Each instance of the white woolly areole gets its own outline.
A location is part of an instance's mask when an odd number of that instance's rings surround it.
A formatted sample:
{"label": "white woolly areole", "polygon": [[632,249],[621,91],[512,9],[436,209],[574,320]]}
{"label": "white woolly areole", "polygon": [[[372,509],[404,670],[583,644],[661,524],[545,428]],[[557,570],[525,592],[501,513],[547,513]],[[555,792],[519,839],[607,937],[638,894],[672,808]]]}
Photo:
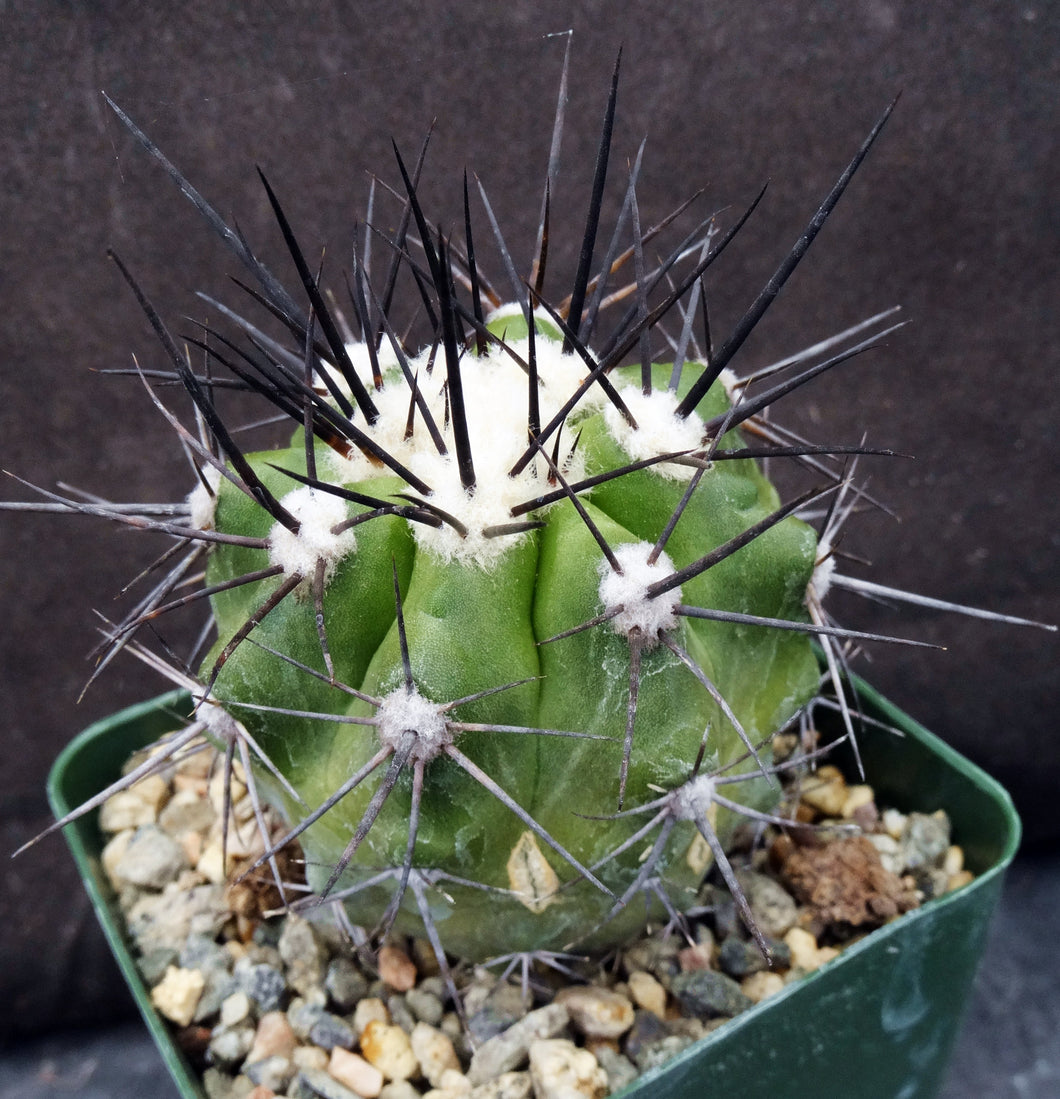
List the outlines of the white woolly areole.
{"label": "white woolly areole", "polygon": [[377,729],[381,744],[397,750],[409,732],[415,734],[416,739],[412,754],[414,759],[430,760],[436,757],[446,745],[452,743],[453,736],[448,727],[441,707],[425,698],[413,688],[410,692],[403,685],[383,698],[376,711]]}
{"label": "white woolly areole", "polygon": [[[429,502],[457,518],[469,531],[465,538],[447,524],[437,528],[420,523],[411,524],[417,542],[444,560],[455,559],[489,569],[519,536],[483,537],[483,530],[514,522],[509,509],[556,487],[548,483],[548,467],[543,458],[534,459],[515,479],[507,475],[527,447],[529,384],[527,374],[502,350],[493,349],[481,358],[467,352],[461,360],[462,385],[476,485],[469,495],[460,481],[452,424],[446,424],[446,366],[439,350],[431,374],[427,374],[428,352],[409,363],[449,453],[440,456],[417,408],[413,438],[404,438],[410,400],[410,389],[403,378],[390,375],[383,389],[371,393],[380,414],[375,425],[358,424],[390,454],[434,489]],[[583,380],[588,370],[580,357],[562,354],[560,342],[539,335],[535,342],[539,380],[538,393],[541,425],[545,426]],[[344,481],[364,480],[387,473],[358,453],[349,459],[332,458],[332,475]],[[595,410],[604,396],[598,386],[587,393],[567,422]],[[583,467],[577,453],[563,477],[572,482],[582,476]],[[510,341],[511,348],[525,361],[529,359],[528,340]],[[565,429],[559,448],[563,460],[575,436]]]}
{"label": "white woolly areole", "polygon": [[[694,450],[702,446],[704,433],[703,423],[695,411],[683,418],[676,416],[678,401],[676,395],[667,389],[655,389],[646,396],[638,386],[629,385],[620,389],[619,393],[638,425],[634,430],[610,401],[605,410],[605,421],[612,436],[634,460],[649,459],[663,453]],[[673,480],[688,480],[694,472],[694,467],[669,463],[661,463],[653,468],[661,475]]]}
{"label": "white woolly areole", "polygon": [[695,777],[673,792],[672,808],[676,819],[689,821],[709,819],[708,814],[714,799],[716,784],[711,776],[704,774]]}
{"label": "white woolly areole", "polygon": [[319,560],[325,562],[325,580],[329,579],[337,562],[356,547],[355,533],[351,529],[335,535],[331,529],[349,518],[345,502],[337,496],[305,485],[286,495],[280,503],[299,521],[299,529],[296,534],[279,523],[275,524],[268,538],[270,564],[282,566],[285,575],[313,576]]}
{"label": "white woolly areole", "polygon": [[723,387],[730,402],[734,404],[742,391],[741,380],[730,368],[726,367],[721,372],[717,380]]}
{"label": "white woolly areole", "polygon": [[675,571],[671,559],[663,552],[654,564],[649,564],[647,558],[653,547],[650,542],[620,544],[612,550],[622,569],[621,573],[616,572],[605,559],[601,564],[601,581],[598,594],[606,612],[620,606],[624,609],[611,621],[614,630],[625,637],[635,630],[648,639],[655,639],[663,631],[675,628],[678,623],[676,609],[682,600],[679,586],[652,599],[645,593],[648,586],[672,575]]}
{"label": "white woolly areole", "polygon": [[229,741],[245,732],[241,724],[217,702],[208,698],[200,701],[195,713],[196,718],[202,721],[208,732],[220,741]]}
{"label": "white woolly areole", "polygon": [[[369,384],[373,374],[371,358],[367,344],[359,341],[343,345],[353,366],[355,375]],[[352,395],[351,388],[340,370],[332,364],[318,360],[315,369],[320,378],[322,391],[330,393],[330,389],[322,389],[326,384],[325,377],[349,399]],[[380,372],[384,373],[397,366],[397,359],[389,339],[384,337],[377,352],[377,360]]]}
{"label": "white woolly areole", "polygon": [[217,498],[217,491],[221,477],[220,471],[212,466],[208,466],[201,473],[206,483],[199,482],[185,500],[190,513],[190,525],[197,530],[213,530]]}
{"label": "white woolly areole", "polygon": [[830,589],[836,566],[836,559],[829,542],[823,540],[818,543],[816,561],[809,584],[818,600],[823,600]]}

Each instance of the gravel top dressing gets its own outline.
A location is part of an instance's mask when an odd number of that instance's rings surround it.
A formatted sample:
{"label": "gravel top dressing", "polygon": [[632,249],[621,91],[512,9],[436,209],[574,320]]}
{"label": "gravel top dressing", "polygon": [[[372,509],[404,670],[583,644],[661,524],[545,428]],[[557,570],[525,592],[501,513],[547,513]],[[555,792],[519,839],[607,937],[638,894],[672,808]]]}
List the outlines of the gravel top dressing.
{"label": "gravel top dressing", "polygon": [[[103,865],[115,890],[154,1006],[169,1020],[211,1099],[449,1098],[550,1099],[574,1095],[603,1099],[748,1008],[835,957],[844,946],[926,900],[970,881],[944,812],[904,814],[877,808],[871,786],[848,784],[837,768],[827,765],[789,780],[785,801],[792,827],[747,829],[733,862],[743,899],[709,876],[688,913],[618,951],[599,956],[570,953],[515,955],[474,967],[455,960],[445,976],[428,941],[398,937],[371,951],[364,931],[343,920],[339,904],[286,913],[271,875],[238,877],[263,851],[250,800],[236,788],[227,843],[221,835],[223,785],[209,749],[190,745],[178,760],[104,803],[99,824],[108,837]],[[298,899],[303,868],[299,851],[286,851],[280,859],[289,902]],[[770,953],[768,960],[740,920],[744,901]],[[270,835],[283,835],[283,823],[267,810]],[[778,755],[795,746],[778,738]]]}

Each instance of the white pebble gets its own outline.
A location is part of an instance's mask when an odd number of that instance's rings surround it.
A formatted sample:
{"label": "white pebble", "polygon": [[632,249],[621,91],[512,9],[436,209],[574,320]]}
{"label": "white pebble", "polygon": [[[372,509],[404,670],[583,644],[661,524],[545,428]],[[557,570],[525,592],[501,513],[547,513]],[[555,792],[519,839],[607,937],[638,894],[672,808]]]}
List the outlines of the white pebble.
{"label": "white pebble", "polygon": [[530,1045],[536,1040],[552,1037],[560,1032],[568,1023],[570,1017],[565,1005],[553,1003],[529,1013],[506,1030],[483,1043],[474,1052],[467,1075],[473,1084],[482,1084],[521,1065],[526,1059]]}
{"label": "white pebble", "polygon": [[666,991],[659,981],[655,977],[643,970],[633,971],[629,976],[627,983],[634,1002],[641,1008],[650,1012],[660,1019],[664,1019],[666,1011]]}
{"label": "white pebble", "polygon": [[906,823],[906,815],[894,809],[886,809],[881,816],[881,822],[886,833],[896,840],[901,839]]}
{"label": "white pebble", "polygon": [[162,981],[151,990],[151,1001],[158,1011],[179,1026],[188,1026],[191,1022],[200,997],[205,987],[205,977],[200,971],[192,969],[182,969],[171,965],[167,969]]}
{"label": "white pebble", "polygon": [[366,997],[358,1002],[354,1010],[351,1024],[356,1035],[360,1036],[371,1021],[378,1021],[384,1023],[390,1023],[390,1015],[385,1003],[381,999],[373,997]]}
{"label": "white pebble", "polygon": [[118,873],[118,867],[134,834],[134,830],[130,829],[117,833],[105,846],[101,854],[101,861],[103,868],[112,887],[119,893],[126,885]]}
{"label": "white pebble", "polygon": [[607,1075],[591,1053],[566,1039],[539,1039],[531,1044],[529,1050],[530,1073],[536,1099],[602,1099],[607,1093]]}
{"label": "white pebble", "polygon": [[421,1099],[421,1091],[407,1081],[402,1081],[393,1081],[385,1085],[379,1095],[379,1099]]}
{"label": "white pebble", "polygon": [[292,1062],[302,1071],[326,1071],[329,1063],[329,1056],[324,1050],[314,1046],[297,1046],[291,1056]]}
{"label": "white pebble", "polygon": [[587,1037],[609,1039],[618,1037],[630,1029],[634,1021],[634,1009],[629,999],[605,988],[590,986],[572,986],[562,989],[556,996],[554,1002],[561,1003],[567,1008],[574,1026]]}
{"label": "white pebble", "polygon": [[419,1071],[419,1063],[412,1049],[409,1037],[399,1026],[387,1024],[373,1019],[365,1028],[360,1037],[361,1054],[389,1080],[409,1079]]}
{"label": "white pebble", "polygon": [[112,833],[153,823],[158,819],[159,812],[169,795],[168,785],[160,775],[150,775],[130,788],[112,795],[102,806],[99,819],[99,826],[104,832]]}
{"label": "white pebble", "polygon": [[784,988],[784,981],[780,974],[767,971],[759,971],[748,976],[741,983],[741,990],[748,998],[757,1003],[780,991]]}
{"label": "white pebble", "polygon": [[251,1004],[248,996],[242,991],[237,991],[229,996],[222,1002],[220,1012],[220,1022],[222,1026],[231,1027],[243,1021],[249,1016],[251,1009]]}
{"label": "white pebble", "polygon": [[332,1049],[327,1071],[336,1080],[366,1099],[376,1099],[382,1090],[384,1082],[384,1077],[382,1072],[359,1055],[336,1046]]}
{"label": "white pebble", "polygon": [[[451,1088],[452,1083],[447,1084],[443,1083],[443,1078],[447,1072],[460,1071],[460,1064],[452,1042],[447,1035],[425,1023],[420,1022],[415,1025],[410,1037],[410,1045],[424,1076],[433,1087]],[[466,1090],[470,1090],[469,1083]]]}
{"label": "white pebble", "polygon": [[533,1085],[529,1072],[513,1072],[505,1073],[488,1082],[473,1089],[469,1095],[469,1099],[532,1099]]}
{"label": "white pebble", "polygon": [[800,800],[819,812],[829,816],[840,816],[848,793],[845,780],[839,769],[831,765],[825,765],[804,779],[800,792]]}

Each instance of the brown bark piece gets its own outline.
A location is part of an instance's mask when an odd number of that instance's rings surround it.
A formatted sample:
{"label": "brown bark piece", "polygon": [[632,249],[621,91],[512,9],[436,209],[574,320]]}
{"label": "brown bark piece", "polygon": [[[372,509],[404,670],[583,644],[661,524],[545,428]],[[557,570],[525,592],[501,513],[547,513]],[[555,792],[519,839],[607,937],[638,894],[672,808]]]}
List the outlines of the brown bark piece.
{"label": "brown bark piece", "polygon": [[783,865],[783,878],[798,901],[810,909],[815,920],[825,927],[846,926],[866,929],[878,926],[895,916],[917,906],[917,896],[894,874],[884,868],[872,843],[864,835],[835,840],[819,847],[794,848]]}

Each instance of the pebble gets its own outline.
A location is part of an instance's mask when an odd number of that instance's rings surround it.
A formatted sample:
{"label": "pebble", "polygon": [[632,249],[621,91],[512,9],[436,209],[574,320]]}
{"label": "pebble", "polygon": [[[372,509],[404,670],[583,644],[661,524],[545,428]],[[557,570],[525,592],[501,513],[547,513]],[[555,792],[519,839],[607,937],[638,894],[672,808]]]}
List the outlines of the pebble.
{"label": "pebble", "polygon": [[675,935],[662,940],[655,938],[644,939],[635,943],[624,952],[623,963],[626,973],[638,970],[646,971],[658,979],[664,988],[668,988],[670,979],[681,970],[678,957],[681,947]]}
{"label": "pebble", "polygon": [[798,911],[795,900],[778,882],[766,875],[752,870],[741,870],[736,872],[737,881],[743,891],[756,922],[765,936],[780,939],[796,924]]}
{"label": "pebble", "polygon": [[699,942],[681,949],[677,955],[681,973],[685,973],[693,971],[708,970],[713,967],[714,944],[709,942]]}
{"label": "pebble", "polygon": [[254,1084],[268,1089],[275,1094],[283,1092],[294,1076],[296,1069],[294,1064],[289,1058],[281,1056],[273,1056],[248,1064],[244,1063],[242,1071]]}
{"label": "pebble", "polygon": [[802,803],[825,815],[840,817],[848,795],[848,789],[842,773],[833,765],[823,765],[814,773],[804,778],[800,790],[800,798]]}
{"label": "pebble", "polygon": [[220,1025],[227,1027],[231,1027],[247,1019],[251,1012],[250,998],[241,990],[230,995],[221,1002],[220,1013]]}
{"label": "pebble", "polygon": [[486,1083],[473,1088],[469,1094],[469,1099],[530,1099],[533,1092],[533,1083],[529,1072],[517,1072],[513,1071],[505,1073]]}
{"label": "pebble", "polygon": [[284,965],[288,984],[302,996],[323,985],[327,969],[328,957],[327,949],[319,940],[312,925],[304,918],[292,913],[286,917],[277,945],[278,953]]}
{"label": "pebble", "polygon": [[603,1044],[595,1051],[595,1055],[601,1067],[605,1071],[610,1091],[615,1092],[627,1086],[639,1075],[639,1071],[629,1058]]}
{"label": "pebble", "polygon": [[785,986],[784,978],[777,972],[761,971],[752,974],[739,983],[741,990],[750,1000],[757,1003],[782,990]]}
{"label": "pebble", "polygon": [[324,981],[324,986],[336,1007],[343,1011],[352,1011],[357,1003],[368,995],[368,979],[360,972],[351,960],[345,957],[336,957],[329,963]]}
{"label": "pebble", "polygon": [[194,833],[205,835],[217,818],[211,805],[193,790],[177,790],[158,815],[158,823],[166,832],[175,838]]}
{"label": "pebble", "polygon": [[137,966],[146,984],[152,988],[162,980],[167,969],[171,966],[176,965],[179,959],[178,952],[174,949],[166,947],[155,949],[148,953],[140,956],[137,960]]}
{"label": "pebble", "polygon": [[338,1016],[323,1012],[309,1030],[308,1037],[313,1044],[327,1051],[332,1051],[337,1048],[351,1049],[357,1040],[352,1028],[345,1020]]}
{"label": "pebble", "polygon": [[137,828],[121,855],[115,862],[114,873],[123,882],[147,889],[161,890],[187,866],[182,848],[156,824],[150,823]]}
{"label": "pebble", "polygon": [[418,1021],[436,1027],[440,1024],[444,1015],[444,1006],[441,998],[433,992],[426,990],[420,987],[409,990],[405,997],[405,1002],[408,1008]]}
{"label": "pebble", "polygon": [[310,1070],[326,1071],[329,1060],[329,1055],[317,1047],[307,1046],[298,1046],[291,1055],[291,1059],[295,1066],[303,1072]]}
{"label": "pebble", "polygon": [[240,1088],[238,1092],[236,1082],[227,1074],[215,1068],[211,1067],[206,1069],[203,1075],[203,1087],[208,1099],[232,1099],[237,1094],[241,1096],[248,1094],[251,1086],[249,1080],[247,1089]]}
{"label": "pebble", "polygon": [[242,990],[256,1003],[260,1011],[265,1013],[279,1009],[286,999],[287,986],[283,973],[277,969],[264,963],[255,964],[247,958],[236,963],[233,968],[233,974]]}
{"label": "pebble", "polygon": [[891,873],[898,874],[902,873],[904,860],[902,848],[897,838],[885,832],[868,834],[865,838],[871,843],[876,850],[882,866]]}
{"label": "pebble", "polygon": [[815,935],[801,928],[792,928],[785,937],[784,941],[790,950],[792,969],[811,972],[838,955],[838,951],[834,948],[818,946]]}
{"label": "pebble", "polygon": [[[482,1043],[503,1032],[526,1014],[526,1007],[521,992],[515,985],[501,983],[488,992],[472,999],[472,1004],[466,1004],[465,1009],[469,1014],[468,1028],[476,1043]],[[482,1006],[472,1007],[476,999]]]}
{"label": "pebble", "polygon": [[399,994],[390,996],[387,1002],[387,1006],[391,1017],[391,1022],[402,1029],[407,1034],[411,1035],[417,1021],[407,1004],[405,996]]}
{"label": "pebble", "polygon": [[463,1095],[471,1092],[473,1086],[461,1070],[449,1068],[442,1072],[439,1081],[439,1089]]}
{"label": "pebble", "polygon": [[527,1014],[503,1032],[480,1045],[474,1052],[467,1075],[474,1085],[481,1084],[496,1076],[519,1067],[528,1055],[530,1046],[535,1040],[554,1037],[567,1025],[569,1018],[568,1010],[561,1004],[550,1004]]}
{"label": "pebble", "polygon": [[950,845],[950,822],[945,813],[926,814],[914,812],[908,816],[900,838],[900,843],[905,856],[904,870],[915,869],[921,866],[941,864]]}
{"label": "pebble", "polygon": [[276,1010],[262,1015],[258,1023],[253,1044],[247,1056],[247,1062],[252,1063],[274,1057],[291,1058],[297,1045],[297,1038],[285,1014]]}
{"label": "pebble", "polygon": [[180,952],[180,964],[186,968],[196,968],[205,973],[215,975],[228,974],[232,965],[232,955],[210,937],[200,934],[190,934],[186,940]]}
{"label": "pebble", "polygon": [[[126,884],[119,875],[118,866],[134,834],[133,829],[118,832],[104,846],[100,856],[101,865],[112,888],[119,894],[126,888]],[[127,909],[129,905],[123,905]]]}
{"label": "pebble", "polygon": [[642,1050],[648,1046],[670,1036],[672,1032],[668,1023],[648,1011],[638,1010],[635,1017],[634,1025],[626,1036],[624,1044],[625,1053],[639,1065],[638,1057]]}
{"label": "pebble", "polygon": [[398,1026],[372,1019],[360,1035],[361,1054],[389,1080],[409,1079],[419,1071],[419,1065],[407,1033]]}
{"label": "pebble", "polygon": [[644,971],[637,970],[629,974],[627,982],[633,1000],[637,1006],[650,1012],[660,1019],[665,1019],[667,996],[666,991],[660,983],[650,974]]}
{"label": "pebble", "polygon": [[590,985],[586,986],[572,986],[562,989],[556,996],[553,1002],[562,1004],[567,1008],[573,1025],[588,1038],[617,1038],[632,1026],[634,1019],[634,1007],[628,998],[608,989]]}
{"label": "pebble", "polygon": [[[210,882],[217,885],[222,885],[228,880],[224,862],[224,849],[219,838],[202,846],[194,867]],[[230,868],[233,862],[233,853],[230,848],[228,861]]]}
{"label": "pebble", "polygon": [[865,784],[859,784],[846,787],[846,796],[840,814],[843,818],[849,820],[856,819],[858,812],[874,804],[875,798],[873,788]]}
{"label": "pebble", "polygon": [[897,810],[893,809],[886,809],[881,816],[881,823],[885,832],[896,840],[900,840],[905,827],[906,815]]}
{"label": "pebble", "polygon": [[[718,965],[722,972],[735,979],[740,980],[752,974],[768,969],[770,964],[756,943],[739,939],[735,936],[731,936],[722,943],[718,953]],[[790,964],[790,953],[784,941],[772,941],[769,945],[774,966],[788,968]]]}
{"label": "pebble", "polygon": [[296,1093],[309,1099],[314,1099],[318,1096],[322,1099],[362,1099],[355,1092],[331,1076],[327,1071],[315,1069],[303,1069],[294,1080],[294,1087],[302,1089]]}
{"label": "pebble", "polygon": [[415,986],[418,976],[416,967],[405,951],[396,946],[388,944],[379,949],[378,966],[380,978],[385,984],[399,992],[406,992]]}
{"label": "pebble", "polygon": [[394,1081],[384,1085],[378,1099],[420,1099],[421,1091],[407,1081]]}
{"label": "pebble", "polygon": [[208,969],[203,971],[206,983],[195,1013],[195,1021],[202,1023],[219,1016],[224,1001],[240,990],[238,984],[233,976],[225,971]]}
{"label": "pebble", "polygon": [[536,1099],[603,1099],[608,1090],[607,1076],[592,1053],[567,1039],[550,1038],[534,1040],[529,1047],[530,1074]]}
{"label": "pebble", "polygon": [[376,1099],[382,1090],[384,1082],[384,1075],[379,1069],[357,1054],[337,1047],[332,1050],[327,1070],[332,1077],[365,1099]]}
{"label": "pebble", "polygon": [[308,1040],[310,1031],[326,1012],[325,1006],[317,1001],[310,1002],[301,997],[297,997],[291,1001],[286,1012],[286,1017],[290,1026],[297,1037],[303,1040]]}
{"label": "pebble", "polygon": [[653,1042],[646,1043],[633,1058],[637,1068],[641,1073],[664,1064],[692,1044],[694,1040],[688,1036],[678,1035],[671,1035]]}
{"label": "pebble", "polygon": [[701,970],[678,975],[673,979],[672,990],[687,1014],[703,1020],[721,1016],[734,1016],[751,1007],[753,1002],[742,992],[737,982],[721,973],[708,970]]}
{"label": "pebble", "polygon": [[209,1055],[215,1065],[225,1068],[236,1068],[242,1064],[253,1044],[255,1032],[252,1027],[237,1027],[232,1029],[215,1029],[209,1044]]}
{"label": "pebble", "polygon": [[438,1029],[420,1021],[414,1028],[409,1039],[411,1049],[424,1076],[433,1087],[444,1087],[443,1078],[447,1072],[455,1071],[459,1073],[461,1069],[460,1062],[450,1038]]}
{"label": "pebble", "polygon": [[352,1027],[359,1040],[370,1021],[378,1021],[384,1023],[390,1023],[390,1016],[386,1005],[380,998],[368,997],[359,1001],[354,1010],[352,1020]]}
{"label": "pebble", "polygon": [[179,953],[190,934],[197,933],[216,936],[229,918],[221,887],[214,885],[203,885],[188,890],[142,895],[127,913],[127,926],[141,953],[146,954],[157,949],[171,949]]}
{"label": "pebble", "polygon": [[162,808],[169,796],[169,785],[161,775],[152,775],[142,780],[128,790],[120,791],[106,800],[100,810],[99,826],[104,832],[113,833],[155,823]]}
{"label": "pebble", "polygon": [[151,1001],[158,1011],[179,1026],[188,1026],[193,1019],[197,1003],[205,985],[205,979],[200,971],[184,969],[171,965],[167,969],[160,983],[151,990]]}

